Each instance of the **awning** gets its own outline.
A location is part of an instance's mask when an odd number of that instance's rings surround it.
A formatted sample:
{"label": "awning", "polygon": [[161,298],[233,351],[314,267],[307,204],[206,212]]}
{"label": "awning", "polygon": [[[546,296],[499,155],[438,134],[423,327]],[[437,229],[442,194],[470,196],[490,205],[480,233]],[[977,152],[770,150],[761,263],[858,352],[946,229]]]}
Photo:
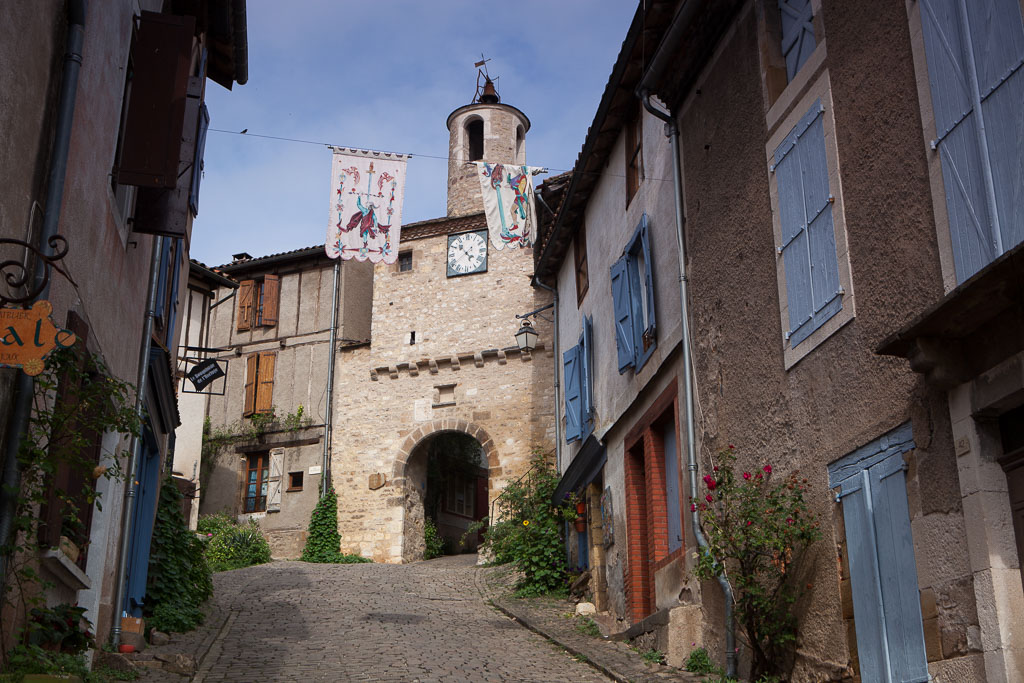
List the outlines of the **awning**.
{"label": "awning", "polygon": [[590,435],[584,442],[562,477],[551,499],[553,505],[557,505],[564,501],[566,494],[578,491],[593,481],[601,471],[606,461],[606,448],[595,436]]}

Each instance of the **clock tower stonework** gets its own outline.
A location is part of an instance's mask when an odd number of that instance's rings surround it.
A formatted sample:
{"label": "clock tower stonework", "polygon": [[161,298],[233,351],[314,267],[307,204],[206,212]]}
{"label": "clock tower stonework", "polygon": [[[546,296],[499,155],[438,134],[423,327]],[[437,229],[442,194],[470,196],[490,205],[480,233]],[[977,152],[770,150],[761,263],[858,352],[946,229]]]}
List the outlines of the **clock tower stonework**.
{"label": "clock tower stonework", "polygon": [[[554,452],[554,364],[550,318],[534,320],[541,339],[534,353],[520,353],[513,336],[521,322],[514,317],[549,304],[552,295],[532,286],[533,252],[531,247],[496,250],[489,240],[474,160],[502,163],[526,163],[525,136],[531,124],[524,113],[500,101],[489,80],[478,99],[454,110],[447,120],[450,144],[447,216],[405,225],[402,229],[398,263],[374,266],[370,340],[346,341],[339,350],[330,469],[338,500],[342,551],[362,554],[381,562],[406,562],[423,559],[425,525],[430,517],[455,553],[466,526],[489,512],[503,488],[529,471],[532,454]],[[482,454],[473,476],[449,474],[437,447],[453,438],[472,444]],[[486,258],[469,258],[470,267],[452,267],[449,250],[480,249],[482,235]],[[475,548],[475,533],[468,543]]]}

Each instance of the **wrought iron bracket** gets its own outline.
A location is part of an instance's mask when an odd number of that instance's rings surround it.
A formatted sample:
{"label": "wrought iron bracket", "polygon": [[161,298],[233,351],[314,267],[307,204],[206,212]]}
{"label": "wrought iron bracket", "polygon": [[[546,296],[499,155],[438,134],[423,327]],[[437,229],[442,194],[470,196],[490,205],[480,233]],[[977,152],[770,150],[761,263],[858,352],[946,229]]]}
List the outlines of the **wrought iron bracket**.
{"label": "wrought iron bracket", "polygon": [[[5,292],[0,292],[0,305],[17,304],[27,308],[48,286],[52,269],[56,271],[77,287],[72,277],[57,263],[68,254],[68,244],[66,238],[56,233],[47,242],[53,253],[48,254],[39,248],[24,241],[11,238],[0,238],[0,247],[8,245],[20,246],[32,252],[39,259],[34,270],[42,269],[38,282],[33,282],[36,273],[31,271],[22,261],[11,259],[0,261],[0,275],[7,288]],[[21,297],[12,294],[17,291],[26,291]]]}

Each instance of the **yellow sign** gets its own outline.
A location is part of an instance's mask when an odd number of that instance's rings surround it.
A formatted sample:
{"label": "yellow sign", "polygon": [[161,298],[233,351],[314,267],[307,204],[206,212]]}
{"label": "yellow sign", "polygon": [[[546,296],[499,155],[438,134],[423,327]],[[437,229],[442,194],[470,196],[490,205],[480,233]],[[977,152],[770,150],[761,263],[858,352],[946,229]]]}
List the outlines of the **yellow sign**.
{"label": "yellow sign", "polygon": [[71,331],[57,328],[48,317],[52,312],[52,306],[48,301],[43,300],[35,302],[31,309],[11,308],[0,308],[0,367],[20,367],[28,375],[38,375],[45,367],[44,360],[56,347],[69,347],[75,343],[77,337]]}

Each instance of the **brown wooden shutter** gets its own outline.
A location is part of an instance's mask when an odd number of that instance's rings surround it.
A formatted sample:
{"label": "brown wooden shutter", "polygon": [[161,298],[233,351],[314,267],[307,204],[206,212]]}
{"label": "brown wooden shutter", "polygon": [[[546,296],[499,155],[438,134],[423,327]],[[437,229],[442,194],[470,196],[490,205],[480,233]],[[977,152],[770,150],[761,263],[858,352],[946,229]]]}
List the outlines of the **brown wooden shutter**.
{"label": "brown wooden shutter", "polygon": [[253,414],[255,403],[259,354],[252,354],[246,358],[247,366],[245,385],[245,396],[243,412],[243,416],[247,417]]}
{"label": "brown wooden shutter", "polygon": [[272,401],[276,356],[276,352],[263,352],[259,354],[259,362],[258,385],[256,388],[256,396],[254,409],[256,413],[270,413],[273,409],[273,405]]}
{"label": "brown wooden shutter", "polygon": [[134,68],[120,163],[117,173],[117,183],[147,187],[173,188],[177,185],[179,156],[183,129],[195,23],[194,17],[169,15],[142,11],[132,59]]}
{"label": "brown wooden shutter", "polygon": [[279,315],[279,302],[280,284],[279,277],[275,275],[267,275],[264,277],[262,297],[262,324],[265,326],[277,326]]}
{"label": "brown wooden shutter", "polygon": [[254,280],[245,280],[240,283],[238,292],[237,331],[243,331],[251,329],[252,323],[254,288]]}

